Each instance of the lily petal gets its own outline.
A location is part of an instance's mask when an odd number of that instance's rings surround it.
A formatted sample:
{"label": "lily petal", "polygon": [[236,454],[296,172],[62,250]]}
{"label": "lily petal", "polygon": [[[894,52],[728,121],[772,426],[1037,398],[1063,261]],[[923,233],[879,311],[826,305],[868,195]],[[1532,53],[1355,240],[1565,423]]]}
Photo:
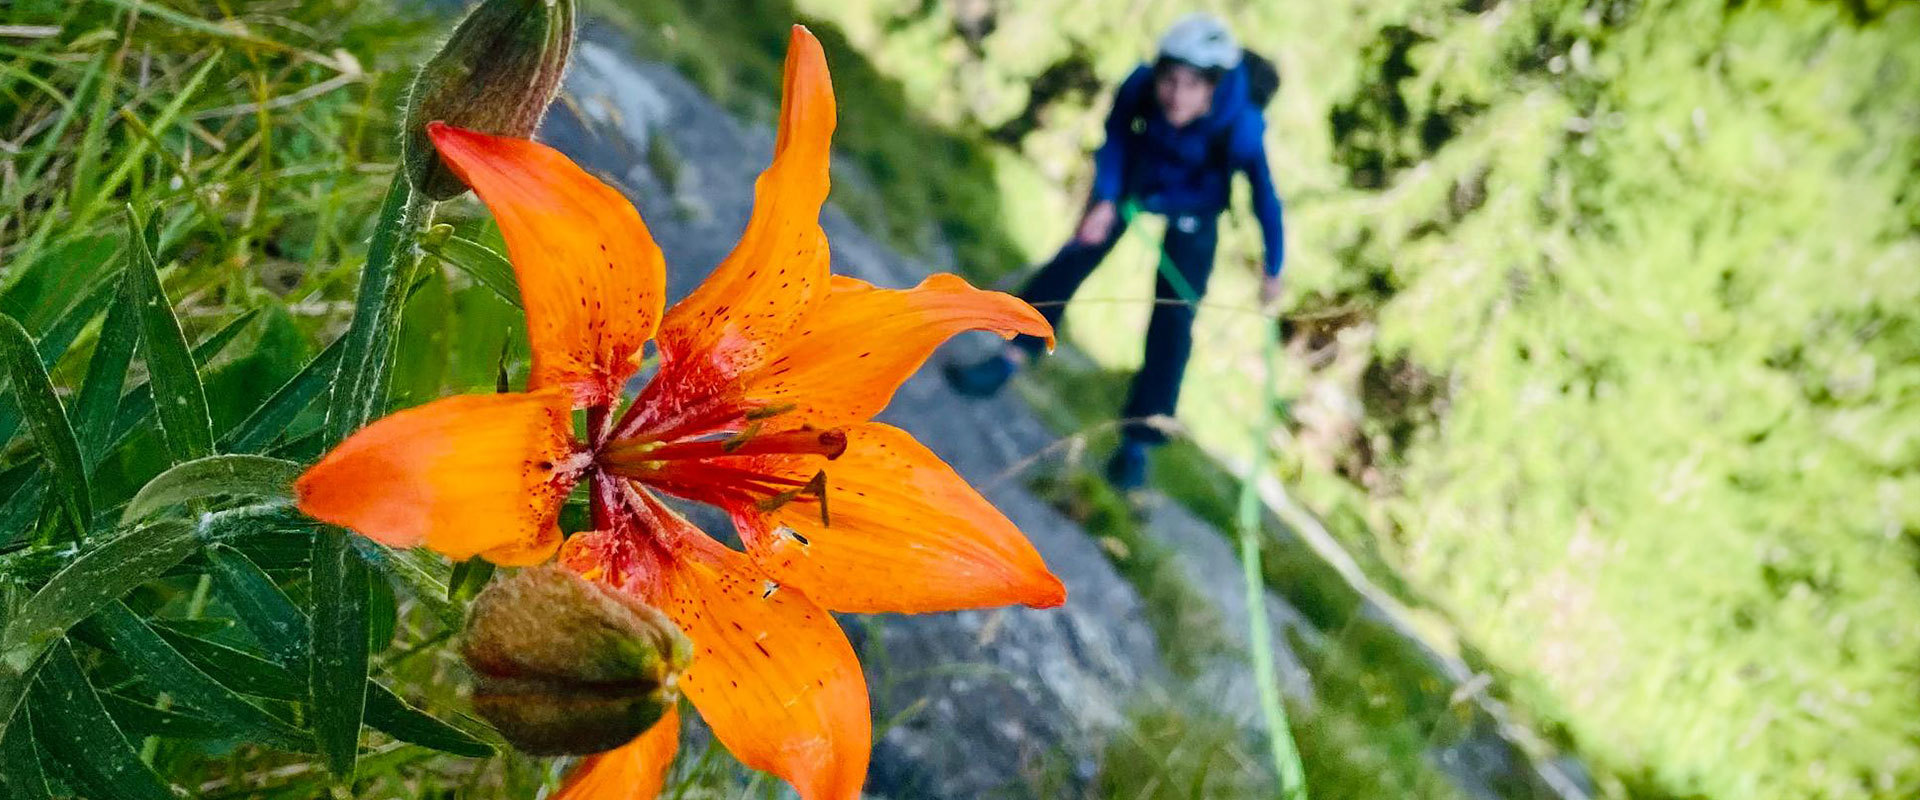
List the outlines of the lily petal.
{"label": "lily petal", "polygon": [[794,409],[768,420],[780,426],[803,424],[830,427],[866,421],[885,407],[901,384],[925,363],[934,350],[953,335],[972,330],[987,330],[1006,338],[1022,333],[1052,340],[1052,329],[1043,316],[1024,301],[1004,293],[977,289],[952,274],[935,274],[910,290],[881,289],[855,279],[834,275],[832,291],[781,352],[747,380],[743,402],[747,407]]}
{"label": "lily petal", "polygon": [[730,383],[765,360],[772,349],[824,298],[828,290],[828,242],[817,221],[829,187],[828,165],[836,111],[829,73],[820,44],[803,26],[794,26],[787,55],[780,127],[773,161],[755,183],[755,206],[742,238],[734,250],[693,293],[669,309],[657,337],[663,368],[650,386],[640,425],[649,426],[680,411],[687,399],[708,394],[697,390]]}
{"label": "lily petal", "polygon": [[778,470],[771,462],[785,458],[787,475],[810,475],[823,468],[826,474],[827,522],[817,503],[792,502],[768,512],[756,505],[728,504],[750,556],[777,581],[794,586],[832,611],[921,613],[1016,604],[1048,608],[1065,602],[1065,588],[1016,526],[935,455],[903,430],[877,422],[846,427],[846,452],[831,463],[822,458],[768,457],[755,469]]}
{"label": "lily petal", "polygon": [[680,723],[678,709],[671,706],[649,730],[622,747],[585,758],[570,773],[558,791],[550,800],[653,800],[662,789],[679,745]]}
{"label": "lily petal", "polygon": [[533,358],[531,389],[560,386],[573,390],[577,406],[602,405],[617,399],[621,384],[636,371],[644,344],[654,333],[664,301],[664,265],[661,253],[632,204],[616,190],[583,171],[563,154],[533,141],[496,137],[432,122],[427,131],[444,160],[492,211],[505,239],[524,303]]}
{"label": "lily petal", "polygon": [[560,391],[454,396],[392,414],[354,433],[303,474],[295,483],[296,504],[305,513],[395,547],[425,546],[455,559],[521,552],[509,561],[525,561],[523,547],[542,547],[555,526],[559,505],[576,478],[567,395]]}
{"label": "lily petal", "polygon": [[670,617],[692,641],[695,656],[678,684],[720,740],[744,765],[774,773],[792,784],[804,800],[856,800],[864,781],[871,744],[870,710],[864,679],[852,647],[829,613],[801,592],[771,580],[746,557],[717,543],[650,498],[661,525],[675,528],[661,536],[671,553],[633,587]]}

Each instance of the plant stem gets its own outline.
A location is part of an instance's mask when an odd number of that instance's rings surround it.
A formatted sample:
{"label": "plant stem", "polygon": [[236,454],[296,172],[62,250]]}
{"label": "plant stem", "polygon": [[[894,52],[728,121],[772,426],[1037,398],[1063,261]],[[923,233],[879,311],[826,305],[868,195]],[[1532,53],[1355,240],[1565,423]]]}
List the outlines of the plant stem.
{"label": "plant stem", "polygon": [[[369,564],[355,551],[348,532],[335,528],[316,536],[312,545],[309,690],[316,739],[330,771],[345,785],[351,781],[355,769],[369,663]],[[415,242],[432,215],[432,202],[414,193],[404,174],[397,172],[381,206],[360,281],[353,318],[343,338],[342,357],[329,398],[326,440],[335,443],[366,424],[384,408],[403,299],[416,260]]]}

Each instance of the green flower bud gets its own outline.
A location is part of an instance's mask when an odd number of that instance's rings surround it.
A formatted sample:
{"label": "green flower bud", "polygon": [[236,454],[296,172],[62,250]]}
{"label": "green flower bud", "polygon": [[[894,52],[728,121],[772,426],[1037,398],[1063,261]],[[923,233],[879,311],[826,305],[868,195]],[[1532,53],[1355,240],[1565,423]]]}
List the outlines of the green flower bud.
{"label": "green flower bud", "polygon": [[679,699],[675,681],[690,659],[690,643],[663,614],[633,598],[555,566],[522,569],[510,577],[494,580],[475,599],[470,608],[462,645],[464,658],[476,676],[472,697],[475,709],[517,748],[532,755],[583,755],[617,748],[645,731]]}
{"label": "green flower bud", "polygon": [[432,121],[501,136],[529,138],[556,94],[570,54],[574,36],[574,0],[484,0],[460,23],[442,49],[423,66],[412,87],[404,121],[403,163],[414,189],[437,201],[453,198],[467,189],[440,160],[424,129]]}

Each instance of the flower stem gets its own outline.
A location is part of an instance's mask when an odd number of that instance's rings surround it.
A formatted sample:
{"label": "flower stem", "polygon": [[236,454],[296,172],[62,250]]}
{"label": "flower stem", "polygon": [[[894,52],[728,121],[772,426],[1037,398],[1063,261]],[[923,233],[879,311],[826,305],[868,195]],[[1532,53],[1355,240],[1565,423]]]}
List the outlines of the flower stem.
{"label": "flower stem", "polygon": [[[329,769],[343,785],[350,782],[355,770],[369,664],[369,565],[355,552],[348,532],[334,528],[315,537],[310,564],[311,607],[309,689],[316,743]],[[432,202],[414,193],[403,172],[396,174],[382,204],[361,276],[354,315],[343,338],[342,358],[332,387],[325,430],[326,442],[337,442],[369,422],[385,405],[401,309],[416,260],[415,242],[432,215]]]}

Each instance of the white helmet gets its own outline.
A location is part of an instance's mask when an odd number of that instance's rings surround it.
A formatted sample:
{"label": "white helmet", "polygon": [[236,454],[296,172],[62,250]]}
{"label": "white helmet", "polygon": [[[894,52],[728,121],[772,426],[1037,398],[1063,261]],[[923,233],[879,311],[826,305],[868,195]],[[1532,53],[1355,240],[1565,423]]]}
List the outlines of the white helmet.
{"label": "white helmet", "polygon": [[1194,13],[1183,17],[1172,25],[1162,37],[1159,44],[1158,58],[1182,62],[1203,69],[1230,70],[1238,65],[1243,53],[1232,34],[1219,19],[1204,13]]}

